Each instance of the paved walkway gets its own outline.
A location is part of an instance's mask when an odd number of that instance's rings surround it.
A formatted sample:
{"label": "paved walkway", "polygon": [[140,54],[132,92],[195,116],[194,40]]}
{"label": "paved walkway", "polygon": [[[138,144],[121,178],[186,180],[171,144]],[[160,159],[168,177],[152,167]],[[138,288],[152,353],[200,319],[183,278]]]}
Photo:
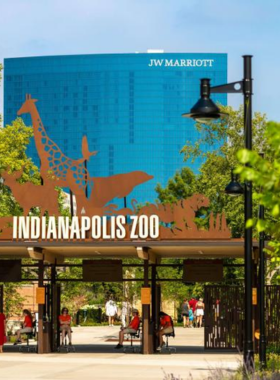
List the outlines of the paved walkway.
{"label": "paved walkway", "polygon": [[61,379],[74,380],[129,380],[134,379],[163,380],[165,374],[173,374],[183,380],[191,379],[190,374],[194,380],[199,379],[205,379],[211,368],[221,368],[232,371],[238,367],[241,357],[235,353],[223,352],[205,352],[203,346],[203,329],[190,329],[176,328],[176,339],[170,338],[169,344],[177,348],[177,354],[163,355],[158,354],[144,356],[140,354],[125,354],[114,349],[116,343],[110,340],[117,338],[119,327],[82,327],[74,329],[73,340],[77,353],[61,354],[57,353],[53,354],[41,355],[29,353],[19,353],[17,347],[5,345],[5,353],[0,356],[0,380],[38,379],[49,380]]}

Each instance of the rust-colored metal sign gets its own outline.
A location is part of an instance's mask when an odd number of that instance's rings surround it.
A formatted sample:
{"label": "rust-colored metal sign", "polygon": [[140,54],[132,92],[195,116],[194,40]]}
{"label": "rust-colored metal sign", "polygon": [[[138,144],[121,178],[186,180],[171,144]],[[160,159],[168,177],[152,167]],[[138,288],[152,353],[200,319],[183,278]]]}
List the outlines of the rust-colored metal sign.
{"label": "rust-colored metal sign", "polygon": [[[71,231],[60,236],[54,229],[59,222],[52,222],[52,218],[61,217],[58,205],[58,193],[55,187],[68,188],[76,201],[76,218],[83,218],[106,217],[106,230],[113,231],[109,239],[114,240],[123,240],[143,239],[147,240],[212,239],[229,239],[231,235],[224,213],[215,215],[211,212],[208,225],[200,229],[198,225],[195,214],[202,208],[208,208],[210,204],[209,199],[201,194],[195,194],[188,198],[169,204],[150,204],[140,207],[135,199],[131,200],[131,205],[118,209],[117,205],[109,202],[116,198],[123,198],[130,194],[134,188],[152,179],[152,176],[142,171],[136,171],[104,177],[90,177],[86,162],[99,152],[89,150],[86,135],[81,142],[82,157],[76,161],[66,156],[55,142],[48,136],[36,106],[37,99],[32,99],[30,94],[26,98],[17,115],[30,114],[32,121],[36,148],[41,162],[40,173],[42,180],[42,185],[36,185],[30,182],[22,183],[21,179],[23,170],[12,172],[8,168],[1,173],[5,185],[11,189],[12,193],[22,208],[23,216],[27,218],[31,209],[35,207],[39,208],[41,221],[39,237],[37,232],[33,234],[37,236],[35,240],[81,240],[92,239],[107,240],[103,233],[96,239],[88,231],[85,235],[78,232],[71,236]],[[23,222],[25,234],[18,234],[18,220],[10,216],[0,218],[0,240],[25,240],[33,236],[28,230],[32,228],[32,221]],[[115,221],[114,217],[125,216],[123,226],[119,228],[124,232],[121,236],[114,232]],[[41,228],[46,211],[49,217],[45,230]],[[152,216],[158,218],[153,220],[154,225],[149,225]],[[79,231],[83,228],[78,226],[74,228]],[[34,226],[38,224],[38,220],[34,220]]]}
{"label": "rust-colored metal sign", "polygon": [[222,260],[185,260],[183,264],[183,282],[218,282],[223,280],[223,264]]}

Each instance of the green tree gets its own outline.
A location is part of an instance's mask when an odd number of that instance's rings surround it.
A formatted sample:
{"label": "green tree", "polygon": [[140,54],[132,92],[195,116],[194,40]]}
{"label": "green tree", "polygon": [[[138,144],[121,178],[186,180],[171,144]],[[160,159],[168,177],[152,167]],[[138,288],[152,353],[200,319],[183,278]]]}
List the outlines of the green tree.
{"label": "green tree", "polygon": [[[0,129],[0,173],[8,169],[11,172],[19,170],[23,168],[23,173],[21,179],[22,182],[30,181],[36,184],[40,184],[40,175],[38,169],[27,155],[26,150],[33,133],[32,127],[26,127],[21,118],[17,118],[12,124]],[[21,215],[21,208],[12,195],[10,189],[1,181],[0,188],[0,216],[17,215]]]}
{"label": "green tree", "polygon": [[[189,142],[183,147],[182,151],[185,161],[198,159],[198,157],[206,159],[205,160],[196,179],[196,192],[202,193],[210,199],[211,205],[210,209],[214,214],[224,212],[233,237],[241,237],[244,233],[243,222],[244,224],[244,201],[243,197],[232,198],[224,193],[225,187],[230,182],[231,172],[238,164],[237,153],[244,145],[243,121],[244,115],[242,106],[237,111],[227,106],[221,106],[222,112],[229,113],[229,119],[218,122],[213,122],[208,125],[197,123],[196,127],[201,136],[194,145]],[[264,137],[264,133],[266,129],[266,116],[259,113],[255,113],[252,121],[253,127],[253,137],[254,145],[261,150],[268,148],[267,141]],[[257,214],[257,206],[253,211]]]}
{"label": "green tree", "polygon": [[[257,150],[250,151],[243,149],[238,152],[237,156],[241,164],[235,171],[240,174],[242,180],[249,180],[253,182],[254,198],[255,203],[264,205],[266,212],[265,220],[260,220],[257,218],[248,222],[248,226],[254,224],[259,232],[265,231],[267,235],[270,235],[272,239],[269,244],[273,250],[269,252],[272,256],[272,262],[279,271],[280,261],[280,174],[280,123],[272,122],[268,122],[264,137],[268,144],[268,148],[264,150],[264,157],[259,154]],[[249,163],[249,167],[244,165]]]}
{"label": "green tree", "polygon": [[[3,68],[2,64],[0,62],[0,84],[2,80],[2,77],[1,73]],[[2,120],[2,116],[0,113],[0,127],[1,129]]]}
{"label": "green tree", "polygon": [[20,295],[17,291],[19,287],[19,283],[5,283],[4,286],[4,305],[5,315],[7,319],[14,315],[21,315],[22,313],[23,303],[26,299]]}
{"label": "green tree", "polygon": [[180,170],[176,172],[173,178],[169,179],[166,187],[164,188],[158,183],[155,189],[158,195],[158,198],[161,203],[173,203],[178,200],[187,198],[193,194],[195,189],[195,175],[190,168],[185,167]]}

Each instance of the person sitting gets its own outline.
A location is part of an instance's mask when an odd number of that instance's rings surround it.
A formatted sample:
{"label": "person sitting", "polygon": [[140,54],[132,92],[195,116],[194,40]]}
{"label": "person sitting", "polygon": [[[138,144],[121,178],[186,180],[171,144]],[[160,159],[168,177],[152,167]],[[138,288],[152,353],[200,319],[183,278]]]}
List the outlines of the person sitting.
{"label": "person sitting", "polygon": [[122,327],[119,333],[119,342],[115,349],[119,349],[123,348],[124,335],[127,334],[136,334],[138,329],[139,329],[140,324],[140,320],[138,310],[134,309],[133,308],[132,315],[133,313],[133,317],[131,321],[128,326],[124,328]]}
{"label": "person sitting", "polygon": [[21,340],[21,334],[28,333],[32,333],[33,331],[33,324],[32,315],[30,311],[26,309],[23,310],[24,321],[22,325],[22,328],[16,331],[17,339],[15,343],[13,344],[16,345],[22,343]]}
{"label": "person sitting", "polygon": [[165,343],[163,340],[163,337],[164,335],[174,333],[174,330],[172,318],[167,314],[163,312],[161,312],[159,313],[160,321],[160,327],[156,334],[158,336],[159,340],[159,345],[157,349],[157,351],[161,351],[161,349]]}
{"label": "person sitting", "polygon": [[61,345],[63,346],[64,344],[66,335],[68,335],[69,343],[70,347],[72,345],[71,328],[71,317],[68,313],[68,310],[65,306],[62,310],[62,314],[59,317],[60,328],[62,335],[62,341]]}

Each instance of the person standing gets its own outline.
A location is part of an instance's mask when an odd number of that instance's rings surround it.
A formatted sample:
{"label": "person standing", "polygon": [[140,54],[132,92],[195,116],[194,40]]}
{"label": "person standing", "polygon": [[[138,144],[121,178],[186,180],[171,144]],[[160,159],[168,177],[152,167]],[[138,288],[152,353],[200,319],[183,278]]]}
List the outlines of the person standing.
{"label": "person standing", "polygon": [[128,326],[130,321],[129,322],[131,310],[131,305],[127,297],[126,297],[124,301],[122,303],[121,317],[122,327],[124,327]]}
{"label": "person standing", "polygon": [[193,328],[194,327],[193,325],[194,315],[192,310],[190,307],[189,312],[189,327]]}
{"label": "person standing", "polygon": [[105,312],[108,317],[109,326],[111,327],[114,326],[114,320],[117,313],[117,306],[115,302],[111,296],[107,302],[106,301],[105,308]]}
{"label": "person standing", "polygon": [[193,312],[193,314],[195,313],[197,301],[195,297],[193,295],[190,301],[189,300],[189,305]]}
{"label": "person standing", "polygon": [[199,300],[196,305],[196,327],[202,327],[202,321],[204,314],[204,310],[205,306],[202,298],[199,298]]}
{"label": "person standing", "polygon": [[0,353],[3,353],[3,346],[6,342],[6,326],[5,322],[6,318],[4,314],[1,311],[0,313]]}
{"label": "person standing", "polygon": [[187,299],[184,299],[184,300],[181,307],[181,312],[183,319],[183,326],[184,328],[189,327],[189,309],[190,307],[188,302]]}

